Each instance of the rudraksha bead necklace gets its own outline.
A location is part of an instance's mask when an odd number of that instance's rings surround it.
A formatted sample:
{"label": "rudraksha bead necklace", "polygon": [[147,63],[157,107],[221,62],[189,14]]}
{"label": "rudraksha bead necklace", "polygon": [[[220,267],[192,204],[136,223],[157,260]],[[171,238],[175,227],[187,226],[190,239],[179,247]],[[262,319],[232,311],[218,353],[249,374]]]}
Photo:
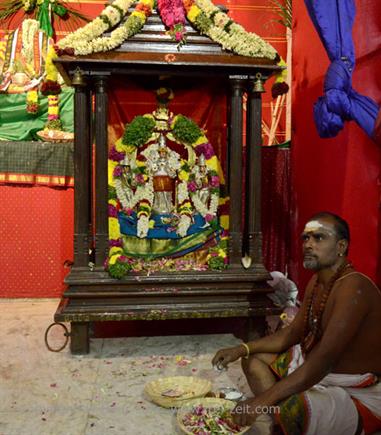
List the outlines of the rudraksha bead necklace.
{"label": "rudraksha bead necklace", "polygon": [[319,283],[317,277],[313,289],[309,296],[307,303],[307,308],[304,315],[304,319],[303,338],[301,342],[302,353],[305,355],[311,351],[315,345],[320,339],[322,335],[322,331],[321,324],[322,318],[328,298],[335,283],[344,273],[348,269],[352,267],[352,263],[346,262],[340,266],[336,272],[331,278],[321,296],[320,302],[316,311],[314,304],[318,289]]}

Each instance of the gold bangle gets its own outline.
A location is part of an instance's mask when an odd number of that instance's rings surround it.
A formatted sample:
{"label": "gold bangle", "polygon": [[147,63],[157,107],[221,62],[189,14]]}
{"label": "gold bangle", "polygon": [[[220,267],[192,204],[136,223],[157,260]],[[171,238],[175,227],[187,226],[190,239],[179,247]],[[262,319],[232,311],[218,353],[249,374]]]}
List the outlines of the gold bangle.
{"label": "gold bangle", "polygon": [[242,357],[245,359],[248,359],[250,355],[250,349],[248,345],[246,343],[242,342],[243,343],[239,343],[246,349],[246,355]]}

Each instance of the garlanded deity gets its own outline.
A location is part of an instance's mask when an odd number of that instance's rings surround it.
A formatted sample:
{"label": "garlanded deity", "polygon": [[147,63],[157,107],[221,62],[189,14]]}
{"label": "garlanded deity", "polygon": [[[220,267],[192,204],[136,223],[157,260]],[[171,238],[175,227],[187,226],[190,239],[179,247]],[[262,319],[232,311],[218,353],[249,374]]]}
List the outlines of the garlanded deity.
{"label": "garlanded deity", "polygon": [[154,197],[152,207],[152,211],[157,214],[171,214],[174,210],[175,180],[177,176],[177,173],[181,166],[179,154],[174,151],[169,149],[166,144],[166,140],[164,134],[160,134],[158,144],[151,145],[148,149],[147,158],[147,167],[149,175],[152,176],[153,182]]}
{"label": "garlanded deity", "polygon": [[222,172],[217,158],[211,145],[202,130],[191,120],[181,115],[174,116],[161,102],[158,108],[151,114],[136,117],[127,127],[124,135],[111,150],[109,163],[112,171],[112,185],[115,189],[115,198],[109,199],[109,214],[110,251],[107,266],[112,276],[119,277],[134,267],[151,268],[160,263],[160,269],[167,268],[182,270],[186,267],[203,270],[209,268],[220,269],[226,266],[227,261],[226,228],[220,224],[218,213],[220,201],[220,187]]}

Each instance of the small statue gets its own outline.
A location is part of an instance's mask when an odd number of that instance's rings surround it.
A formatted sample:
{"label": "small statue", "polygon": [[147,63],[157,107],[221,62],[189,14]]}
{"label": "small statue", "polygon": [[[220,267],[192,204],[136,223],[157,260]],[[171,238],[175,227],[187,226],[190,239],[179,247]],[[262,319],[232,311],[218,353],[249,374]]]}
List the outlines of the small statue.
{"label": "small statue", "polygon": [[197,190],[195,193],[198,197],[201,202],[204,206],[208,207],[209,202],[210,198],[210,186],[208,174],[208,169],[206,163],[204,154],[201,154],[198,158],[198,162],[194,169],[196,186],[197,186]]}
{"label": "small statue", "polygon": [[134,174],[132,170],[131,163],[128,155],[126,154],[125,158],[121,162],[120,164],[122,168],[122,174],[121,176],[122,186],[128,201],[131,201],[134,191],[136,188],[136,184]]}

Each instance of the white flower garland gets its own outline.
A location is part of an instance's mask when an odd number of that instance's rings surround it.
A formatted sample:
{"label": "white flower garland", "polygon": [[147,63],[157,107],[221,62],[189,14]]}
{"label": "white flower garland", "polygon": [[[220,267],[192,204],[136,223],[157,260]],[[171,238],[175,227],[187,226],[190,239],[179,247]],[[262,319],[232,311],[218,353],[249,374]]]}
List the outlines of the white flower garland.
{"label": "white flower garland", "polygon": [[209,207],[203,204],[199,197],[198,196],[196,191],[195,193],[191,194],[191,199],[193,203],[196,210],[205,218],[205,216],[209,214],[215,217],[216,215],[219,203],[219,194],[215,193],[211,194],[210,203]]}
{"label": "white flower garland", "polygon": [[131,189],[131,195],[128,195],[120,179],[114,176],[114,183],[117,197],[120,202],[125,209],[132,209],[142,200],[148,200],[152,205],[153,197],[153,186],[152,182],[147,182],[144,186],[138,185],[134,194]]}
{"label": "white flower garland", "polygon": [[143,216],[140,216],[137,222],[137,237],[142,238],[148,237],[147,236],[149,229],[149,217],[145,215],[141,215]]}
{"label": "white flower garland", "polygon": [[[92,44],[96,41],[99,36],[109,29],[109,25],[98,16],[95,19],[84,26],[69,34],[58,42],[58,47],[62,49],[69,47],[74,49],[75,54],[89,54],[95,52],[92,48]],[[129,8],[138,0],[115,0],[112,4],[108,5],[101,13],[100,15],[106,15],[113,27],[124,18]],[[119,33],[124,34],[123,28],[120,27],[111,33],[113,35],[115,31],[115,41],[122,36]],[[98,47],[106,47],[104,51],[114,48],[107,48],[107,42],[101,44],[98,41]],[[119,14],[117,8],[119,8],[123,11],[123,15]],[[109,40],[113,38],[103,38]],[[97,51],[102,51],[102,48],[101,48]],[[117,32],[120,28],[121,30]]]}
{"label": "white flower garland", "polygon": [[144,197],[140,198],[139,201],[145,199],[143,200],[147,200],[150,204],[153,204],[154,194],[153,181],[154,180],[150,179],[146,182],[145,186],[141,186],[142,188],[142,195],[144,195]]}
{"label": "white flower garland", "polygon": [[22,24],[22,44],[21,55],[25,60],[27,64],[33,64],[34,50],[34,38],[35,34],[39,29],[39,21],[32,19],[25,19]]}
{"label": "white flower garland", "polygon": [[176,232],[180,237],[185,237],[190,226],[192,221],[189,215],[181,215]]}
{"label": "white flower garland", "polygon": [[[233,21],[230,26],[229,33],[223,27],[231,20],[228,15],[221,11],[209,0],[195,0],[195,4],[203,11],[212,22],[218,23],[218,25],[213,23],[206,32],[206,33],[212,40],[221,44],[223,48],[234,52],[241,55],[253,57],[274,59],[277,54],[276,50],[268,43],[256,34],[252,32],[248,32],[240,25]],[[215,11],[219,11],[212,20],[210,17]]]}
{"label": "white flower garland", "polygon": [[172,150],[170,150],[169,154],[168,163],[169,167],[177,172],[180,168],[181,167],[180,158],[179,154]]}
{"label": "white flower garland", "polygon": [[187,184],[185,181],[183,181],[177,185],[177,200],[178,204],[180,204],[184,202],[185,200],[189,199],[189,194]]}
{"label": "white flower garland", "polygon": [[99,37],[91,41],[84,41],[78,42],[74,48],[75,55],[85,55],[98,52],[105,51],[109,51],[121,45],[125,39],[126,39],[130,36],[130,32],[126,25],[124,25],[119,27],[112,32],[109,37]]}

